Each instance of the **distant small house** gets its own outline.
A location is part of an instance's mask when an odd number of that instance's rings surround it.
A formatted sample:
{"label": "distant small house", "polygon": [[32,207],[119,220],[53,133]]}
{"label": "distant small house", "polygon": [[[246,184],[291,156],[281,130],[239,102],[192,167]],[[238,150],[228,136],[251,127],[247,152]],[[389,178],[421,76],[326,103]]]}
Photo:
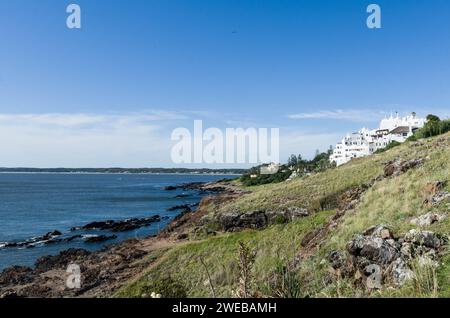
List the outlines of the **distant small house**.
{"label": "distant small house", "polygon": [[271,164],[264,166],[263,165],[260,169],[260,173],[263,174],[274,174],[278,172],[280,168],[280,164],[272,163]]}

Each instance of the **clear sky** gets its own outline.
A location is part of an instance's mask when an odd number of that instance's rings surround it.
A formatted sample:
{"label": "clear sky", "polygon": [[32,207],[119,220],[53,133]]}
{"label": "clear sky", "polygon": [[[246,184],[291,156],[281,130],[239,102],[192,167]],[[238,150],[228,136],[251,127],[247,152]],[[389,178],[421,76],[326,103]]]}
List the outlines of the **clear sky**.
{"label": "clear sky", "polygon": [[[301,153],[310,158],[317,148],[325,150],[345,133],[363,127],[375,128],[384,114],[397,111],[404,115],[414,110],[420,115],[435,113],[443,117],[450,116],[450,0],[340,0],[291,0],[74,0],[70,1],[56,0],[0,0],[0,166],[66,167],[143,166],[175,166],[170,162],[171,132],[175,127],[192,127],[194,119],[202,119],[206,127],[279,127],[281,131],[281,154],[283,160],[291,153]],[[71,30],[66,27],[66,6],[71,3],[79,4],[82,11],[82,30]],[[382,29],[372,30],[366,27],[366,8],[371,3],[380,4],[382,11]]]}

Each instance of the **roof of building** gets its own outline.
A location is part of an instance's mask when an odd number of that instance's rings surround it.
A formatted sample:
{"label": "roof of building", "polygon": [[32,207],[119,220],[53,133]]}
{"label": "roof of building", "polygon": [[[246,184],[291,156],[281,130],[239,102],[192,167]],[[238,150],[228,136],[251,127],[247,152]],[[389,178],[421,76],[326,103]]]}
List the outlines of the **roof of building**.
{"label": "roof of building", "polygon": [[396,128],[391,131],[390,134],[399,134],[408,133],[410,132],[410,128],[407,126],[400,126]]}

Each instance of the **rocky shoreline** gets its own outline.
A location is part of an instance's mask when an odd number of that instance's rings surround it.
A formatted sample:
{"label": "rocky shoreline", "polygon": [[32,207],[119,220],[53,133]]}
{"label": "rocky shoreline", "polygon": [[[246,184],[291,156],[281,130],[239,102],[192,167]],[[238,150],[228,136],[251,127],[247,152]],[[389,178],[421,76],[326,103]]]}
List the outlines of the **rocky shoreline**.
{"label": "rocky shoreline", "polygon": [[[4,242],[1,247],[2,249],[15,248],[34,248],[41,245],[47,245],[66,242],[71,242],[75,240],[82,240],[87,243],[96,243],[116,239],[117,235],[89,234],[84,234],[64,235],[60,230],[54,230],[41,236],[31,238],[24,241],[14,242]],[[74,227],[70,229],[70,232],[74,232],[82,230],[86,231],[90,230],[109,231],[114,233],[125,232],[148,226],[156,222],[159,222],[168,217],[161,217],[158,215],[154,215],[154,216],[142,218],[134,218],[117,221],[112,220],[102,221],[95,221],[79,227]]]}
{"label": "rocky shoreline", "polygon": [[[153,262],[145,258],[155,245],[169,245],[177,241],[185,239],[180,233],[184,231],[184,226],[190,226],[195,222],[197,214],[201,214],[201,206],[204,201],[208,201],[208,195],[239,195],[240,193],[227,180],[220,180],[216,182],[204,183],[188,183],[165,188],[168,192],[178,189],[199,191],[203,197],[202,202],[197,205],[176,205],[169,210],[181,212],[159,235],[140,240],[130,239],[120,243],[109,245],[98,251],[91,252],[83,249],[69,249],[53,256],[43,256],[36,261],[34,268],[19,266],[8,267],[0,273],[0,298],[17,297],[106,297],[110,296],[127,281],[140,273]],[[128,231],[149,225],[164,218],[158,215],[150,217],[129,219],[120,221],[111,220],[95,222],[72,228],[71,233],[80,230],[90,230],[107,231],[113,233]],[[24,242],[8,243],[12,245],[2,248],[19,247],[30,247],[37,244],[51,244],[78,239],[82,239],[87,243],[95,243],[107,241],[117,238],[116,234],[108,235],[87,235],[75,234],[63,239],[60,231],[55,230],[44,235]],[[80,269],[82,279],[81,288],[77,289],[68,288],[66,282],[71,277],[67,267],[72,264],[77,265]]]}

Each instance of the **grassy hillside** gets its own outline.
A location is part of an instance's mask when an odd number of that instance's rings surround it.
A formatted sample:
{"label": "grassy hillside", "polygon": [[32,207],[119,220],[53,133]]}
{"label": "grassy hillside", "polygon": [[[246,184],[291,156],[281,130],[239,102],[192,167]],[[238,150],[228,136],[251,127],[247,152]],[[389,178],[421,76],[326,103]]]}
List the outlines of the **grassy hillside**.
{"label": "grassy hillside", "polygon": [[[257,295],[267,296],[324,297],[349,296],[392,297],[400,296],[415,297],[428,297],[433,296],[450,297],[450,255],[444,251],[438,268],[429,272],[417,270],[415,279],[400,289],[386,288],[370,293],[365,288],[355,288],[348,279],[334,279],[330,273],[330,267],[326,259],[332,250],[345,250],[345,246],[354,234],[360,233],[372,225],[387,224],[398,234],[417,227],[410,223],[411,219],[433,210],[449,215],[450,205],[448,199],[433,207],[423,206],[426,195],[425,188],[428,182],[439,180],[450,181],[450,134],[404,144],[380,154],[354,160],[346,165],[317,174],[283,183],[246,188],[250,193],[223,204],[217,209],[209,211],[210,220],[227,211],[238,211],[243,212],[258,210],[272,211],[294,206],[305,208],[311,212],[311,216],[283,225],[275,225],[258,231],[250,230],[237,233],[220,233],[214,237],[175,247],[163,254],[159,261],[136,280],[123,288],[116,295],[120,297],[145,297],[158,288],[158,282],[168,277],[189,297],[211,297],[211,283],[217,296],[233,296],[242,278],[239,268],[238,253],[239,242],[244,242],[256,255],[252,270],[251,285]],[[302,253],[301,241],[307,234],[328,222],[338,208],[340,196],[346,191],[367,183],[383,174],[385,163],[395,159],[407,160],[425,157],[425,164],[396,177],[380,179],[363,194],[355,208],[349,210],[323,239],[311,255],[298,261],[298,255]],[[434,224],[425,229],[446,235],[450,234],[450,217],[441,222]],[[447,182],[445,190],[450,190]]]}

